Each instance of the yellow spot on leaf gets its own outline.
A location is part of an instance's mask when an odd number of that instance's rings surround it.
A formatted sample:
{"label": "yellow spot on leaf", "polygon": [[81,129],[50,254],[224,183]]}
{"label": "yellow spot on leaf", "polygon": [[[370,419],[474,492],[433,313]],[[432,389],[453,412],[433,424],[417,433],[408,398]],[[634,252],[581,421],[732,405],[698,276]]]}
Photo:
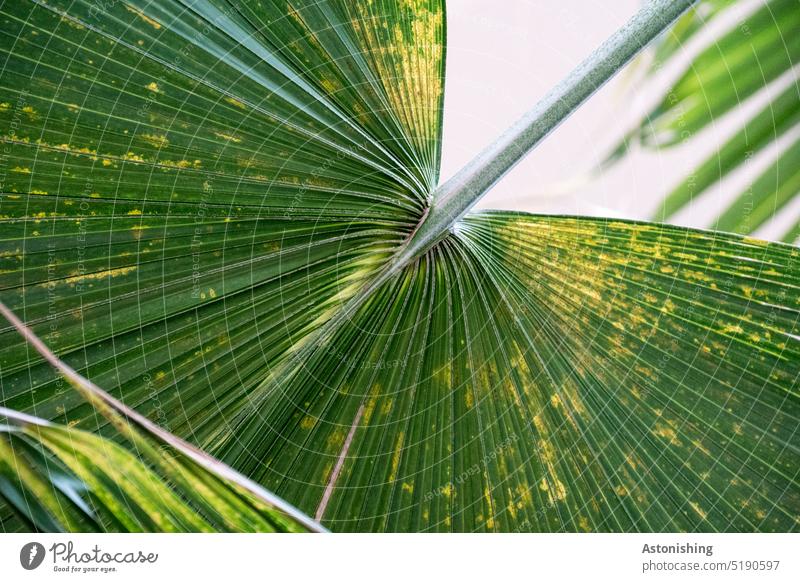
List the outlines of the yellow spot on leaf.
{"label": "yellow spot on leaf", "polygon": [[230,134],[218,132],[214,132],[216,136],[222,139],[235,143],[240,143],[242,140]]}
{"label": "yellow spot on leaf", "polygon": [[157,30],[161,28],[161,24],[146,15],[140,10],[130,6],[126,5],[126,9],[130,12],[135,14],[148,24]]}
{"label": "yellow spot on leaf", "polygon": [[140,137],[151,145],[159,149],[163,148],[169,145],[169,142],[165,135],[144,134]]}
{"label": "yellow spot on leaf", "polygon": [[125,275],[136,270],[138,266],[132,266],[128,267],[124,267],[91,273],[70,277],[65,279],[64,282],[69,284],[91,280],[98,280]]}

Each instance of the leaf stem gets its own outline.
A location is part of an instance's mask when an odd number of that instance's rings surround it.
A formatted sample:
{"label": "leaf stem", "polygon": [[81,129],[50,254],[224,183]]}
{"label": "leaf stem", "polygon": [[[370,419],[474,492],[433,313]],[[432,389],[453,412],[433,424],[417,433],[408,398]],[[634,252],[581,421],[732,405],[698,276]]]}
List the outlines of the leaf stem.
{"label": "leaf stem", "polygon": [[530,151],[596,91],[611,78],[642,49],[655,38],[697,0],[652,0],[590,55],[528,112],[462,169],[433,191],[431,207],[403,248],[395,257],[387,275],[393,274],[426,251],[449,231],[474,205],[487,192]]}

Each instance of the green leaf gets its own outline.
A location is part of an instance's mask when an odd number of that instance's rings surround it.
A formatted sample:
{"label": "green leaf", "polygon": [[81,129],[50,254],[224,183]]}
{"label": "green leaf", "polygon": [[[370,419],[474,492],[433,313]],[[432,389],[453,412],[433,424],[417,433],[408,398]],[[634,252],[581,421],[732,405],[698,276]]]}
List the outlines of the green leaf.
{"label": "green leaf", "polygon": [[[144,413],[157,416],[170,430],[199,439],[223,425],[225,416],[247,406],[247,397],[270,367],[362,285],[417,224],[438,174],[443,64],[443,11],[439,2],[301,2],[245,3],[235,8],[216,2],[190,3],[114,2],[103,12],[90,2],[23,2],[2,6],[4,66],[0,79],[7,102],[0,108],[10,163],[0,202],[0,299],[21,316],[64,361]],[[35,365],[24,342],[8,340],[0,348],[4,406],[94,429],[96,424],[88,408],[54,379],[46,364]]]}
{"label": "green leaf", "polygon": [[786,531],[796,529],[800,498],[796,428],[800,412],[796,381],[800,370],[798,249],[776,244],[666,226],[497,212],[469,216],[448,238],[382,286],[345,324],[305,349],[264,383],[257,415],[245,415],[234,426],[235,439],[203,443],[228,462],[267,485],[336,531]]}
{"label": "green leaf", "polygon": [[642,129],[642,141],[647,144],[675,145],[706,126],[787,71],[800,59],[800,38],[794,33],[800,25],[800,14],[796,0],[767,0],[764,5],[725,33],[693,59],[682,76],[674,83],[663,99],[647,117]]}
{"label": "green leaf", "polygon": [[[637,126],[609,156],[604,164],[610,164],[626,153],[630,141],[636,140],[646,148],[658,149],[692,142],[694,136],[718,121],[721,117],[769,87],[775,94],[752,118],[745,118],[742,124],[725,143],[709,155],[669,192],[652,218],[667,221],[711,187],[744,165],[787,133],[798,127],[800,119],[800,91],[793,68],[800,59],[800,38],[795,32],[800,26],[800,11],[796,0],[764,0],[756,9],[712,39],[688,64],[685,70],[665,93],[656,107],[638,122]],[[749,218],[746,202],[749,195],[746,191],[712,225],[723,230],[751,233],[769,222],[797,193],[792,171],[777,171],[787,165],[779,160],[780,154],[768,154],[774,156],[773,164],[752,187],[758,189],[759,203],[772,207],[773,212]],[[653,49],[655,65],[648,74],[654,75],[676,56],[687,40],[702,30],[704,24],[733,4],[727,1],[707,0],[685,15]],[[785,76],[791,77],[787,86],[778,88]]]}
{"label": "green leaf", "polygon": [[[0,299],[21,316],[66,363],[173,432],[198,440],[225,426],[227,417],[248,407],[248,397],[272,365],[354,293],[416,225],[438,176],[444,56],[443,8],[439,1],[354,3],[348,2],[187,3],[113,2],[99,10],[94,1],[19,2],[0,6],[2,58],[0,120],[8,169],[0,189]],[[1,405],[92,431],[107,424],[7,326],[0,329]]]}
{"label": "green leaf", "polygon": [[732,4],[734,0],[705,0],[685,14],[667,31],[653,48],[654,57],[650,68],[653,72],[663,66],[665,61],[669,60],[674,55],[711,20],[726,8]]}
{"label": "green leaf", "polygon": [[[115,3],[102,13],[89,2],[17,4],[0,9],[9,29],[1,45],[8,60],[0,84],[12,98],[0,109],[13,161],[2,189],[0,296],[58,355],[54,357],[28,333],[28,343],[18,341],[11,326],[0,330],[2,405],[66,424],[104,440],[124,436],[163,481],[176,479],[147,444],[151,438],[176,446],[182,436],[336,530],[654,531],[791,530],[797,527],[798,396],[797,251],[789,246],[676,228],[612,221],[484,212],[453,223],[499,176],[642,46],[622,32],[600,51],[601,66],[573,74],[516,129],[526,145],[510,156],[488,155],[473,192],[443,184],[435,197],[441,130],[444,12],[439,1],[275,2]],[[13,469],[9,502],[33,497],[29,520],[47,517],[74,530],[95,514],[78,513],[69,524],[53,512],[44,491],[53,480],[25,478],[35,495],[20,492],[21,472]],[[55,472],[92,489],[111,467],[66,461]],[[668,4],[673,19],[686,3],[657,2],[633,19],[654,35],[663,29],[657,9]],[[120,512],[100,523],[152,524],[156,513]],[[57,436],[26,430],[26,444],[43,443],[59,459]],[[184,454],[206,469],[219,466],[189,447]],[[420,249],[408,249],[427,223],[433,235]],[[423,223],[455,197],[457,211]],[[110,502],[137,492],[99,489]],[[52,377],[53,363],[79,391]],[[177,509],[172,527],[193,527]],[[159,491],[135,499],[144,505]]]}
{"label": "green leaf", "polygon": [[787,230],[786,230],[781,238],[781,241],[787,243],[792,244],[796,244],[800,238],[800,220],[798,220]]}
{"label": "green leaf", "polygon": [[173,532],[234,531],[238,532],[309,531],[307,525],[202,468],[180,454],[164,449],[158,450],[158,467],[146,465],[140,458],[118,444],[91,433],[18,416],[10,411],[4,411],[16,425],[3,427],[0,436],[0,470],[3,495],[34,528],[42,531]]}
{"label": "green leaf", "polygon": [[800,138],[779,154],[773,165],[766,169],[729,207],[718,219],[717,228],[727,231],[747,234],[766,222],[778,212],[800,192]]}
{"label": "green leaf", "polygon": [[[60,361],[19,319],[0,303],[0,311],[23,336],[93,408],[95,413],[103,416],[129,444],[136,454],[110,440],[88,432],[52,424],[42,419],[0,407],[0,414],[12,424],[0,424],[0,493],[32,527],[45,531],[98,531],[157,532],[204,531],[263,532],[324,531],[320,525],[235,471],[154,424],[112,397]],[[12,520],[1,514],[4,531]]]}
{"label": "green leaf", "polygon": [[[663,220],[671,217],[702,193],[749,160],[758,152],[773,143],[776,139],[795,127],[800,119],[800,100],[797,87],[792,85],[754,117],[747,120],[741,129],[699,166],[685,179],[667,195],[657,217]],[[777,173],[778,167],[777,163],[763,175],[772,177],[773,191],[764,193],[769,196],[785,182],[786,171]],[[768,215],[760,222],[751,224],[746,230],[740,231],[746,234],[752,232],[772,215]],[[719,228],[725,230],[720,223]]]}

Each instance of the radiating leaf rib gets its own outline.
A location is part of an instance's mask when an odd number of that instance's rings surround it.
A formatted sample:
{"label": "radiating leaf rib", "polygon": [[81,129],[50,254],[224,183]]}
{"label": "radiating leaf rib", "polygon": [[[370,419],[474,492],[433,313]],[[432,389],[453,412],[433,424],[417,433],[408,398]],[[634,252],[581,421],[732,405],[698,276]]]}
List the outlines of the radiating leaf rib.
{"label": "radiating leaf rib", "polygon": [[[492,212],[468,217],[451,236],[383,285],[349,322],[316,344],[289,376],[270,377],[257,416],[247,415],[236,442],[223,443],[219,455],[310,512],[317,510],[349,431],[356,429],[322,519],[333,530],[558,531],[794,531],[800,503],[795,429],[799,415],[798,250],[726,235],[627,222]],[[346,363],[335,356],[337,346],[348,346]]]}

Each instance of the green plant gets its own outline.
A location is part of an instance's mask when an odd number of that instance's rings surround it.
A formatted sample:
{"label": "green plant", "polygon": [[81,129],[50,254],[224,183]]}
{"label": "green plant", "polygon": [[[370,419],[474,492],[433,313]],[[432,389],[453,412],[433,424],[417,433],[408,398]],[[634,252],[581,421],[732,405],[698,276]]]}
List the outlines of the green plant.
{"label": "green plant", "polygon": [[[742,122],[740,127],[669,192],[652,219],[668,220],[711,187],[748,163],[760,153],[783,138],[787,142],[766,152],[772,162],[723,209],[712,225],[719,230],[750,234],[769,222],[800,192],[800,138],[796,135],[800,118],[800,86],[795,68],[800,58],[800,8],[796,0],[765,0],[756,5],[740,20],[731,23],[706,42],[651,111],[647,113],[611,157],[616,160],[633,142],[650,149],[670,148],[690,141],[699,133],[721,120],[724,115],[770,91],[762,108]],[[680,49],[703,29],[704,23],[725,13],[733,4],[730,0],[705,0],[685,14],[654,46],[652,63],[644,79],[650,80],[680,54]],[[794,243],[800,235],[800,223],[795,223],[779,235],[784,242]]]}
{"label": "green plant", "polygon": [[[471,165],[438,187],[445,29],[443,3],[433,0],[260,3],[121,3],[16,3],[2,9],[6,63],[0,83],[10,98],[1,111],[11,163],[2,192],[2,301],[28,324],[3,329],[0,359],[3,405],[114,439],[134,412],[135,438],[168,438],[162,424],[336,531],[534,531],[791,530],[797,528],[798,312],[798,249],[737,236],[625,221],[468,210],[508,169],[692,2],[652,3]],[[0,510],[4,528],[49,527],[34,516]],[[271,507],[292,515],[292,508],[271,497]],[[68,390],[53,364],[80,390]],[[30,341],[13,341],[19,329]]]}
{"label": "green plant", "polygon": [[0,304],[0,311],[26,338],[42,357],[52,365],[117,433],[125,438],[136,454],[107,438],[0,407],[0,416],[8,419],[0,427],[0,491],[16,512],[36,528],[43,531],[166,532],[294,532],[325,531],[317,523],[225,465],[159,427],[110,396],[64,364],[10,312]]}

